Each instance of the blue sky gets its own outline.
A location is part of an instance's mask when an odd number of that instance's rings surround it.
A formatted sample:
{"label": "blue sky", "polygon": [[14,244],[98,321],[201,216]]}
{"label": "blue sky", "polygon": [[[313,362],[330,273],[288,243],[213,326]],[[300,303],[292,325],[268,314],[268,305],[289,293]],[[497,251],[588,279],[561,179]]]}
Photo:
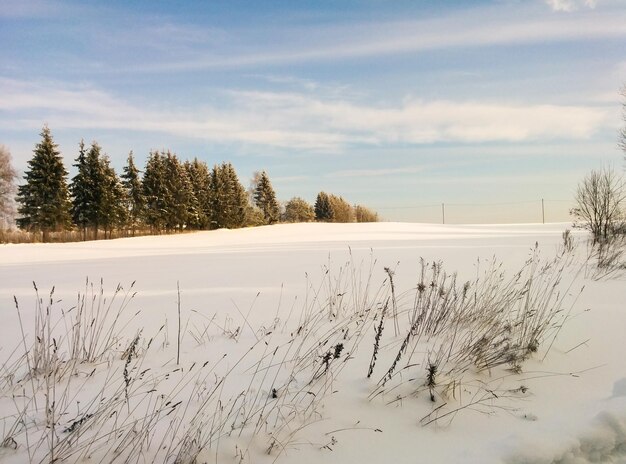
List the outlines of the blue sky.
{"label": "blue sky", "polygon": [[313,201],[318,191],[325,190],[373,207],[387,220],[439,221],[442,201],[449,222],[540,221],[540,199],[545,197],[547,220],[565,220],[576,183],[589,170],[610,163],[621,169],[623,156],[617,147],[617,132],[621,123],[619,90],[626,81],[626,0],[397,1],[377,0],[172,2],[168,1],[111,2],[48,0],[0,0],[0,143],[10,148],[17,169],[24,169],[44,123],[50,127],[69,168],[77,154],[80,139],[99,141],[119,171],[131,149],[141,165],[151,149],[170,149],[183,158],[199,157],[211,164],[231,160],[246,186],[255,170],[266,169],[281,200],[297,195]]}

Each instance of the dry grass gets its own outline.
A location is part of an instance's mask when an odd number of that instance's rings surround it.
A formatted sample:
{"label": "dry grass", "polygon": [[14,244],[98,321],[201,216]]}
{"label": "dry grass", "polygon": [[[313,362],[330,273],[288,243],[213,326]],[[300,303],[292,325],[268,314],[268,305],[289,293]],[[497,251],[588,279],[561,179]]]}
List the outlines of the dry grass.
{"label": "dry grass", "polygon": [[[270,323],[255,327],[241,310],[241,321],[208,317],[198,311],[189,314],[189,344],[180,336],[175,346],[153,343],[167,325],[166,321],[152,337],[142,331],[127,333],[136,315],[131,309],[135,289],[118,286],[111,294],[88,281],[75,306],[65,310],[52,291],[38,299],[29,331],[16,301],[23,337],[0,369],[0,408],[14,412],[2,420],[1,442],[5,453],[24,453],[30,462],[78,461],[111,462],[162,462],[185,463],[216,461],[227,451],[238,462],[253,462],[261,451],[277,459],[304,441],[328,450],[337,443],[322,434],[318,441],[309,435],[312,427],[325,418],[324,402],[341,384],[340,378],[355,358],[368,368],[367,377],[378,375],[378,383],[362,380],[370,391],[369,398],[395,402],[425,392],[434,409],[421,422],[427,424],[450,418],[465,408],[506,409],[508,399],[520,396],[521,390],[496,391],[488,381],[476,381],[476,372],[488,377],[505,368],[515,377],[529,357],[544,357],[569,316],[573,298],[563,278],[572,259],[563,251],[554,260],[543,261],[536,248],[520,271],[509,277],[495,259],[471,281],[460,283],[455,274],[448,274],[441,263],[421,263],[420,277],[414,288],[402,292],[395,288],[393,269],[386,269],[386,279],[378,286],[371,285],[376,261],[354,263],[352,259],[335,270],[329,261],[318,284],[308,281],[304,301],[290,308],[284,321],[278,311]],[[461,387],[475,392],[465,401],[459,398]],[[393,324],[395,331],[384,331],[385,323]],[[176,360],[181,343],[185,348]]]}

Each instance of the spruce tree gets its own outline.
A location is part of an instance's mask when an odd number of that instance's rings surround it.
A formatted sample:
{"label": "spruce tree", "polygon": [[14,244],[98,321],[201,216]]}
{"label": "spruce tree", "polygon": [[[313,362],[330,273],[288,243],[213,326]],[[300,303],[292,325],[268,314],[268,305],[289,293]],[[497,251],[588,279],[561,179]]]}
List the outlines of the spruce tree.
{"label": "spruce tree", "polygon": [[48,127],[45,125],[41,133],[42,141],[35,146],[33,158],[28,162],[28,168],[24,174],[25,184],[18,187],[17,200],[19,204],[18,212],[20,217],[17,221],[19,227],[26,230],[43,232],[43,241],[48,241],[50,232],[69,228],[71,224],[69,193],[67,182],[67,172],[63,164],[62,157],[53,139]]}
{"label": "spruce tree", "polygon": [[192,186],[185,169],[175,154],[169,152],[163,157],[164,164],[165,182],[165,199],[164,203],[165,213],[165,223],[167,229],[177,229],[181,230],[186,227],[188,220],[195,221],[196,217],[197,205]]}
{"label": "spruce tree", "polygon": [[207,164],[195,158],[192,162],[186,161],[184,167],[192,187],[195,203],[192,207],[195,211],[195,216],[189,220],[189,227],[196,229],[205,229],[209,227],[210,217],[210,204],[209,199],[210,195],[209,191],[210,185],[210,173]]}
{"label": "spruce tree", "polygon": [[101,183],[99,187],[100,198],[98,223],[103,227],[106,240],[108,231],[110,239],[113,229],[123,227],[127,218],[127,213],[125,207],[126,200],[125,191],[114,169],[110,164],[109,156],[103,155],[100,160]]}
{"label": "spruce tree", "polygon": [[248,206],[248,198],[245,189],[241,184],[231,163],[223,163],[219,166],[215,165],[211,173],[209,193],[209,202],[211,206],[210,213],[211,222],[210,226],[212,229],[219,228],[236,228],[243,227],[246,222],[246,214]]}
{"label": "spruce tree", "polygon": [[85,147],[84,141],[82,139],[79,145],[79,154],[74,165],[77,169],[77,173],[72,180],[69,186],[70,192],[72,199],[71,213],[74,224],[82,230],[83,241],[86,239],[86,230],[90,223],[89,216],[89,212],[93,206],[93,186],[88,172]]}
{"label": "spruce tree", "polygon": [[88,225],[92,228],[94,233],[93,237],[97,240],[103,217],[103,213],[102,209],[104,200],[105,180],[105,174],[102,159],[101,148],[97,142],[93,141],[89,149],[86,154],[85,160],[86,168],[86,174],[89,184],[91,199],[88,209],[84,212]]}
{"label": "spruce tree", "polygon": [[208,216],[210,229],[216,229],[225,227],[224,224],[223,214],[224,208],[223,194],[224,188],[222,184],[221,166],[214,165],[210,173],[208,199],[209,205],[209,214]]}
{"label": "spruce tree", "polygon": [[159,152],[155,151],[150,153],[145,165],[143,180],[143,191],[146,204],[145,217],[145,221],[151,228],[155,232],[160,232],[165,226],[166,197],[167,195],[165,181],[165,173],[164,158]]}
{"label": "spruce tree", "polygon": [[127,163],[123,170],[121,177],[122,186],[124,187],[125,192],[127,219],[127,224],[130,228],[133,236],[135,235],[135,230],[140,227],[145,210],[145,199],[140,173],[134,162],[133,152],[131,151],[128,156]]}
{"label": "spruce tree", "polygon": [[246,210],[249,205],[248,198],[245,189],[239,180],[235,170],[231,163],[225,163],[223,170],[226,188],[227,210],[227,218],[226,227],[231,228],[239,228],[244,226],[246,221]]}
{"label": "spruce tree", "polygon": [[279,220],[280,213],[278,204],[275,193],[273,189],[267,173],[264,170],[259,177],[253,195],[253,199],[256,206],[262,211],[266,224],[273,224]]}
{"label": "spruce tree", "polygon": [[315,210],[315,218],[317,221],[328,222],[333,222],[333,211],[329,195],[324,192],[320,192],[317,196],[314,208]]}

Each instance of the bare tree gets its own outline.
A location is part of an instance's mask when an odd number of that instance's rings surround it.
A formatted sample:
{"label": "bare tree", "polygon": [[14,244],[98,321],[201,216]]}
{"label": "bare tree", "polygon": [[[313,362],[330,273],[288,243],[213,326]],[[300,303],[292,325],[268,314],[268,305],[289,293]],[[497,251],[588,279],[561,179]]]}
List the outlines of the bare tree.
{"label": "bare tree", "polygon": [[17,178],[17,171],[13,168],[11,155],[7,147],[0,144],[0,228],[7,227],[13,223],[15,211],[14,197],[17,189],[15,182]]}
{"label": "bare tree", "polygon": [[587,229],[592,233],[594,242],[601,242],[607,240],[615,233],[624,229],[624,213],[623,208],[626,203],[626,190],[623,178],[617,174],[613,168],[605,168],[591,171],[578,186],[575,197],[577,207],[570,212],[579,221],[579,225]]}
{"label": "bare tree", "polygon": [[624,124],[620,131],[619,138],[619,146],[624,153],[624,159],[626,162],[626,83],[621,90],[622,102],[622,117]]}

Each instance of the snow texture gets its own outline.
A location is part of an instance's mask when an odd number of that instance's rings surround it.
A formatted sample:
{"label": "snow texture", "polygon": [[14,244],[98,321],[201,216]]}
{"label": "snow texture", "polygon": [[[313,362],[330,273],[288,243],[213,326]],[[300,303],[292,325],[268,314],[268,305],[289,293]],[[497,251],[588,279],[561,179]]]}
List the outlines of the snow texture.
{"label": "snow texture", "polygon": [[[416,288],[420,259],[443,262],[446,271],[458,273],[458,282],[473,279],[495,255],[509,274],[521,268],[537,242],[544,257],[559,251],[566,224],[488,225],[440,225],[381,223],[373,224],[298,224],[82,243],[6,245],[0,247],[0,367],[12,351],[21,349],[21,338],[13,297],[18,299],[26,328],[34,317],[35,299],[32,282],[36,282],[43,296],[54,286],[55,307],[67,308],[76,305],[76,294],[85,288],[85,277],[96,283],[103,279],[106,296],[117,285],[135,281],[136,296],[129,308],[140,315],[119,334],[131,340],[140,328],[146,336],[159,333],[144,364],[156,371],[166,369],[175,378],[177,287],[180,283],[184,328],[180,363],[186,368],[229,354],[224,366],[245,355],[261,329],[276,328],[275,342],[282,343],[296,327],[305,301],[334,282],[350,260],[363,285],[370,271],[374,289],[388,277],[383,267],[391,267],[398,295]],[[457,396],[430,401],[427,395],[367,399],[377,380],[365,379],[374,335],[369,331],[356,356],[331,383],[328,396],[316,408],[317,419],[295,435],[279,456],[278,462],[319,463],[503,463],[626,463],[626,307],[626,286],[622,277],[597,282],[587,276],[585,235],[577,230],[575,260],[564,276],[561,290],[574,307],[545,359],[537,355],[525,362],[520,374],[503,371],[466,376]],[[485,383],[499,389],[516,389],[515,398],[492,403],[495,407],[464,409],[446,419],[424,427],[419,420],[446,402],[448,407],[468,400],[466,389]],[[258,437],[248,437],[246,453],[226,438],[200,460],[208,462],[271,463],[277,458]],[[224,388],[224,401],[247,387],[251,361],[232,379],[240,381]],[[0,462],[27,462],[28,454],[22,444],[15,450],[10,446],[0,450]],[[196,344],[190,331],[203,329],[205,323],[211,329],[208,346]],[[0,418],[16,413],[13,400],[0,397]],[[261,385],[253,397],[266,398],[281,394]],[[84,395],[99,387],[86,379]],[[224,336],[239,327],[238,339]],[[121,370],[125,366],[119,359],[111,364]],[[220,325],[218,332],[207,320]],[[168,328],[158,333],[165,320]]]}

